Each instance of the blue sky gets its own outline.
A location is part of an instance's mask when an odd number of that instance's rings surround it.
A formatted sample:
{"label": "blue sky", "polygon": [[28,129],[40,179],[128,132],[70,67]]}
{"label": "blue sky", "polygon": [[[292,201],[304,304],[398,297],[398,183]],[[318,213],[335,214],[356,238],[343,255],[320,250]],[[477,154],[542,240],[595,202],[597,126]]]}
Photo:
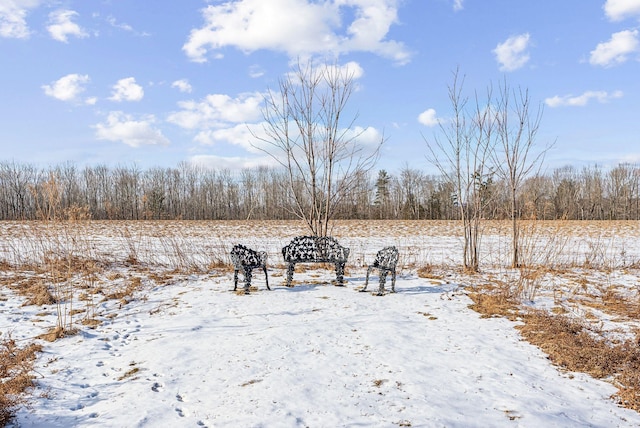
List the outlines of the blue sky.
{"label": "blue sky", "polygon": [[0,0],[0,56],[2,75],[0,82],[0,159],[44,166],[70,161],[79,165],[138,165],[143,168],[173,166],[183,161],[230,169],[273,163],[268,156],[253,147],[249,127],[260,127],[262,98],[267,89],[274,89],[299,57],[331,58],[356,74],[358,90],[350,98],[348,112],[366,139],[386,138],[378,168],[397,171],[405,166],[428,171],[426,140],[438,133],[438,121],[446,121],[451,112],[447,91],[456,68],[465,78],[464,90],[469,95],[506,80],[511,87],[528,89],[532,101],[545,107],[538,140],[539,147],[555,142],[546,159],[548,166],[614,165],[620,162],[640,162],[640,0],[255,0],[213,1],[194,0],[145,2],[126,0]]}

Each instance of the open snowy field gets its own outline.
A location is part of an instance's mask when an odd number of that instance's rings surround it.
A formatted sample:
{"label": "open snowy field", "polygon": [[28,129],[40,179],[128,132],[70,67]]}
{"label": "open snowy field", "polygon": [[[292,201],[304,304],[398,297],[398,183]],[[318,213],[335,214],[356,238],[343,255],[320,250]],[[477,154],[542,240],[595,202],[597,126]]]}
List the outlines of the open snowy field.
{"label": "open snowy field", "polygon": [[[35,340],[44,347],[35,365],[36,386],[29,406],[18,409],[13,427],[101,426],[106,427],[332,427],[340,426],[483,427],[640,427],[640,413],[618,405],[614,383],[557,367],[541,349],[525,341],[517,328],[522,321],[483,316],[469,308],[469,291],[482,284],[515,281],[509,266],[509,225],[489,222],[483,232],[481,275],[464,275],[459,268],[462,252],[459,225],[452,222],[348,222],[338,222],[332,234],[351,251],[343,288],[330,284],[336,275],[327,267],[309,264],[295,272],[293,289],[283,286],[285,267],[279,249],[306,230],[297,222],[154,222],[0,223],[0,339],[10,337],[22,344]],[[639,330],[637,319],[608,312],[606,307],[593,304],[601,294],[614,291],[637,303],[640,284],[640,225],[636,222],[596,223],[553,222],[526,226],[524,254],[533,262],[550,265],[548,270],[523,285],[526,306],[551,310],[562,308],[567,314],[587,320],[622,338]],[[251,295],[235,294],[228,253],[235,242],[269,252],[269,292],[262,273],[255,270]],[[395,294],[362,293],[367,266],[380,248],[395,244],[401,253]],[[45,284],[57,302],[35,304],[20,288]],[[78,332],[52,341],[36,338],[60,324]],[[375,270],[368,289],[377,290],[378,278]]]}

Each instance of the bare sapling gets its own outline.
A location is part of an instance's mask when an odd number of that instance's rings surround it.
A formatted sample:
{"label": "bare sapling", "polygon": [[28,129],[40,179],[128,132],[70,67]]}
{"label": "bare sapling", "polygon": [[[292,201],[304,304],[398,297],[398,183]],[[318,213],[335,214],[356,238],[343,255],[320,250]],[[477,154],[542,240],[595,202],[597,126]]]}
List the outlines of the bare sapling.
{"label": "bare sapling", "polygon": [[356,116],[344,124],[348,102],[356,87],[356,71],[336,64],[316,66],[311,60],[305,63],[299,62],[296,69],[279,82],[279,91],[268,91],[263,110],[264,126],[260,133],[251,132],[257,141],[256,147],[269,155],[286,171],[287,179],[283,184],[284,192],[290,198],[289,211],[299,219],[303,220],[313,236],[327,236],[339,205],[357,186],[361,177],[373,168],[384,140],[381,135],[378,144],[368,145],[362,142],[365,131],[355,125]]}
{"label": "bare sapling", "polygon": [[491,163],[494,158],[493,154],[495,147],[494,129],[495,125],[492,115],[492,91],[489,87],[486,94],[486,103],[482,104],[477,93],[475,97],[475,106],[469,107],[467,98],[462,95],[463,84],[456,70],[454,74],[453,83],[449,88],[449,98],[453,112],[452,119],[446,123],[440,122],[440,136],[435,136],[431,142],[425,138],[429,152],[427,158],[441,173],[445,182],[450,183],[453,187],[452,201],[457,210],[459,220],[463,222],[463,267],[470,272],[479,272],[480,248],[482,233],[481,224],[485,216],[485,210],[492,197],[494,167]]}
{"label": "bare sapling", "polygon": [[498,173],[508,188],[510,205],[509,215],[512,223],[512,251],[511,266],[516,269],[520,264],[519,217],[520,219],[519,193],[526,178],[542,166],[545,153],[551,148],[550,144],[537,153],[534,152],[538,132],[542,118],[543,110],[539,105],[534,112],[531,107],[532,102],[528,90],[511,90],[505,79],[500,88],[500,94],[495,110],[495,119],[499,150],[492,152],[496,156],[495,163]]}

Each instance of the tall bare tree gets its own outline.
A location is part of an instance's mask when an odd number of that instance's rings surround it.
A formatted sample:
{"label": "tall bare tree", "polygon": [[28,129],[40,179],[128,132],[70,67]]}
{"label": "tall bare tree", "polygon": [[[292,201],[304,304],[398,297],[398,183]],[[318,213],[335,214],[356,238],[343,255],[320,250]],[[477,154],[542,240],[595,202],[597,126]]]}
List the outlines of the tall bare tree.
{"label": "tall bare tree", "polygon": [[355,88],[354,73],[335,64],[316,65],[310,60],[304,63],[298,62],[296,69],[279,81],[279,92],[270,91],[265,98],[263,135],[253,134],[266,145],[261,148],[283,167],[288,173],[287,189],[292,200],[293,213],[300,219],[304,220],[312,234],[316,236],[326,236],[339,203],[358,183],[358,179],[375,165],[383,138],[373,147],[366,148],[360,141],[364,131],[355,131],[356,116],[344,123],[345,108]]}
{"label": "tall bare tree", "polygon": [[440,124],[441,138],[436,136],[432,142],[425,138],[429,151],[428,160],[437,167],[447,182],[452,183],[454,191],[451,197],[462,221],[464,233],[463,264],[465,268],[474,271],[479,271],[479,251],[481,235],[481,225],[494,169],[491,164],[495,143],[493,136],[494,121],[491,116],[492,92],[491,87],[487,90],[486,103],[482,103],[476,93],[474,106],[468,107],[468,98],[462,95],[463,84],[456,70],[453,79],[453,84],[449,86],[448,93],[453,115],[450,121]]}
{"label": "tall bare tree", "polygon": [[500,150],[495,152],[498,157],[495,162],[499,174],[504,180],[509,189],[510,203],[510,218],[512,222],[512,267],[518,267],[520,263],[519,256],[519,218],[518,193],[525,179],[537,168],[541,166],[545,154],[551,146],[547,146],[535,153],[536,140],[543,112],[542,106],[532,107],[532,102],[528,90],[518,89],[511,89],[505,80],[501,86],[497,104],[495,108],[495,120]]}

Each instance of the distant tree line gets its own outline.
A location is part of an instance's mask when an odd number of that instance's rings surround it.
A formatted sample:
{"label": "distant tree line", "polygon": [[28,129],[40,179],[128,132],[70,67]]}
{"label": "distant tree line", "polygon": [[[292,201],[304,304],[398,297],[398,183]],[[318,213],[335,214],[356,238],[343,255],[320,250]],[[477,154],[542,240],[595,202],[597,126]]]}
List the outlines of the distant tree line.
{"label": "distant tree line", "polygon": [[[82,167],[69,163],[43,168],[3,160],[0,164],[0,220],[32,220],[63,216],[70,211],[83,210],[89,218],[121,220],[166,219],[203,220],[296,219],[290,187],[284,185],[290,178],[284,169],[260,167],[236,172],[224,169],[216,170],[181,162],[177,167],[142,169],[134,165],[109,167],[103,165]],[[527,178],[519,188],[517,214],[521,219],[620,220],[640,220],[640,166],[626,163],[607,170],[595,165],[578,169],[568,166]],[[454,184],[439,175],[431,175],[406,166],[395,175],[382,170],[349,178],[355,181],[337,207],[335,219],[459,219],[460,215]],[[511,219],[512,201],[509,185],[495,177],[483,182],[483,194],[487,201],[483,209],[483,217],[487,219]]]}

